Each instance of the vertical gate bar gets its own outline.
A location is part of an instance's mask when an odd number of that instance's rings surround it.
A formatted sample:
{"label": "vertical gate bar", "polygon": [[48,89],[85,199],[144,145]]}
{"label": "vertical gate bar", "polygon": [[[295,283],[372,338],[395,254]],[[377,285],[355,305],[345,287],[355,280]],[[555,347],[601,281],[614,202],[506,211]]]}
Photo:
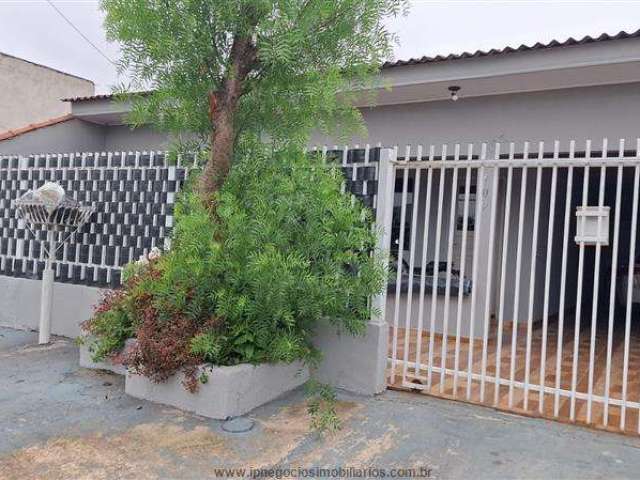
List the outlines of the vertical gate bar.
{"label": "vertical gate bar", "polygon": [[[370,165],[370,144],[366,143],[365,148],[364,167],[369,167]],[[368,193],[368,181],[363,181],[363,189],[362,194],[365,198],[366,197]],[[366,168],[364,171],[367,172]]]}
{"label": "vertical gate bar", "polygon": [[[466,258],[467,236],[469,209],[469,203],[472,167],[468,166],[465,171],[465,184],[463,208],[463,217],[460,264],[458,286],[456,329],[456,336],[454,360],[453,397],[457,396],[460,349],[462,312],[464,287],[464,282],[466,271]],[[473,153],[473,144],[468,144],[467,156],[467,160],[471,160]]]}
{"label": "vertical gate bar", "polygon": [[[616,300],[617,264],[620,220],[621,197],[623,173],[623,166],[619,165],[617,169],[615,206],[614,219],[614,233],[612,253],[611,278],[610,286],[607,339],[607,355],[605,373],[605,386],[604,397],[603,426],[608,426],[610,388],[611,373],[613,346],[613,337],[614,317]],[[623,160],[624,154],[625,140],[620,138],[619,145],[619,158]]]}
{"label": "vertical gate bar", "polygon": [[[405,321],[404,354],[403,357],[403,374],[402,378],[403,384],[406,380],[409,360],[410,334],[412,308],[413,292],[413,280],[415,260],[417,219],[420,189],[420,183],[421,169],[415,168],[414,185],[412,196],[412,210],[410,239],[409,254],[410,252],[407,298]],[[406,159],[410,159],[410,147],[407,147]]]}
{"label": "vertical gate bar", "polygon": [[[397,355],[398,339],[398,332],[399,312],[401,289],[402,274],[403,254],[403,249],[405,230],[406,206],[408,183],[408,168],[402,169],[403,175],[399,232],[398,247],[396,263],[396,283],[394,305],[393,343],[392,348],[392,369],[390,377],[390,382],[392,385],[395,381],[395,375],[398,359]],[[395,206],[395,189],[394,187],[393,204],[393,209]],[[391,180],[395,183],[394,179]]]}
{"label": "vertical gate bar", "polygon": [[473,368],[473,357],[475,341],[474,332],[476,319],[475,317],[477,297],[476,293],[477,287],[477,279],[479,248],[478,233],[480,230],[480,223],[481,215],[478,213],[481,207],[484,188],[484,182],[485,168],[482,162],[486,160],[487,147],[486,143],[481,144],[480,165],[477,174],[476,201],[475,209],[474,242],[472,265],[472,279],[471,302],[470,321],[468,362],[467,371],[467,386],[466,397],[469,401],[471,397],[471,392]]}
{"label": "vertical gate bar", "polygon": [[[490,318],[493,272],[495,233],[495,226],[497,203],[497,191],[498,185],[499,167],[496,165],[493,169],[493,173],[491,199],[491,205],[488,248],[489,248],[488,256],[484,312],[483,351],[482,349],[481,371],[480,401],[484,402],[487,363],[488,337]],[[495,149],[495,160],[499,160],[500,156],[500,144],[496,142]]]}
{"label": "vertical gate bar", "polygon": [[[353,186],[357,180],[357,176],[358,164],[359,163],[354,160],[352,163],[352,176],[351,180]],[[355,194],[352,190],[350,193],[350,198],[352,206],[355,205],[356,199]],[[354,150],[358,150],[360,148],[358,144],[353,145],[354,149]]]}
{"label": "vertical gate bar", "polygon": [[[380,151],[378,175],[378,188],[377,193],[379,200],[375,215],[375,227],[377,235],[376,249],[385,262],[385,269],[386,278],[389,278],[388,272],[390,256],[391,230],[393,214],[393,206],[395,175],[396,169],[394,163],[396,155],[396,149],[385,149]],[[385,280],[383,289],[371,299],[372,313],[371,324],[378,324],[381,328],[388,329],[387,307],[388,280]],[[388,361],[388,346],[385,344],[385,378],[386,376],[386,365]]]}
{"label": "vertical gate bar", "polygon": [[[583,240],[579,241],[579,257],[578,268],[576,308],[574,337],[572,367],[571,393],[570,402],[570,420],[574,422],[575,418],[576,396],[577,382],[580,328],[581,322],[583,273],[584,267],[584,252],[585,244]],[[588,202],[589,180],[589,165],[585,164],[583,177],[582,208],[586,207]],[[589,159],[591,155],[591,140],[586,140],[585,155],[585,160]],[[584,233],[585,221],[584,215],[581,219],[582,230]]]}
{"label": "vertical gate bar", "polygon": [[[438,286],[438,275],[440,255],[440,250],[441,232],[445,173],[446,175],[445,163],[440,170],[437,213],[434,261],[434,265],[432,275],[432,292],[430,318],[429,345],[428,362],[428,373],[427,384],[429,390],[432,384],[434,340],[435,321],[437,304]],[[447,144],[442,146],[441,162],[446,162],[447,150]]]}
{"label": "vertical gate bar", "polygon": [[[421,268],[418,320],[418,325],[416,335],[416,359],[415,366],[416,378],[420,375],[421,366],[422,334],[425,297],[426,266],[427,260],[429,233],[431,209],[431,197],[433,169],[429,168],[427,172],[427,176],[424,230],[423,234]],[[429,149],[429,161],[433,161],[435,149],[432,144]],[[422,146],[418,145],[418,156],[420,162],[422,159]]]}
{"label": "vertical gate bar", "polygon": [[[520,287],[523,235],[527,185],[527,168],[524,164],[521,171],[519,213],[516,258],[515,287],[512,328],[509,387],[508,398],[508,407],[512,408],[513,402],[516,366],[517,344],[519,314],[520,302]],[[524,142],[523,149],[523,161],[528,160],[529,154],[529,142]]]}
{"label": "vertical gate bar", "polygon": [[509,159],[510,163],[507,172],[507,184],[506,188],[502,248],[502,253],[500,279],[497,340],[496,355],[496,369],[495,376],[496,380],[494,388],[494,405],[498,405],[499,401],[501,370],[502,342],[504,318],[504,310],[506,283],[506,272],[508,253],[508,248],[510,224],[510,213],[512,189],[513,177],[513,168],[512,164],[514,157],[515,145],[512,141],[509,146]]}
{"label": "vertical gate bar", "polygon": [[[637,225],[637,210],[638,200],[637,189],[640,182],[640,166],[636,166],[634,177],[634,201],[633,203],[635,212],[632,231],[635,233]],[[625,380],[627,378],[628,370],[628,338],[627,331],[625,331],[626,360],[624,361],[624,365],[627,366],[627,371],[624,376]],[[633,246],[634,250],[633,254],[633,277],[635,277],[635,234],[633,238]],[[636,144],[636,157],[640,156],[640,138],[638,138]],[[638,412],[638,425],[637,430],[640,435],[640,406]],[[627,307],[628,309],[632,300],[629,300],[629,292],[627,292],[628,303]],[[626,389],[625,392],[625,399],[622,404],[625,405],[626,399]]]}
{"label": "vertical gate bar", "polygon": [[[347,165],[349,146],[345,144],[342,156],[342,166],[345,170],[347,166]],[[345,177],[341,184],[341,191],[343,194],[346,193],[346,177]],[[379,179],[381,174],[379,171],[378,173],[378,177]]]}
{"label": "vertical gate bar", "polygon": [[563,349],[564,322],[565,312],[565,302],[568,241],[570,225],[573,181],[573,167],[572,163],[575,156],[575,141],[571,139],[569,150],[569,164],[567,174],[567,182],[565,204],[565,211],[563,237],[563,247],[561,267],[561,278],[558,329],[558,335],[556,357],[555,391],[554,404],[554,416],[559,416],[559,406],[561,382],[561,373]]}
{"label": "vertical gate bar", "polygon": [[[634,184],[632,207],[632,215],[629,252],[628,267],[627,292],[626,301],[625,324],[624,353],[622,383],[622,400],[620,424],[620,429],[625,431],[626,423],[626,404],[627,400],[629,349],[632,306],[633,288],[635,268],[636,234],[638,211],[638,192],[640,180],[640,166],[636,164],[634,172]],[[640,140],[638,138],[636,148],[636,156],[640,155]],[[640,434],[640,413],[639,411],[638,426],[638,431]]]}
{"label": "vertical gate bar", "polygon": [[[527,322],[526,350],[525,355],[524,403],[524,409],[528,411],[530,374],[533,327],[533,311],[535,296],[535,287],[537,264],[537,254],[541,189],[542,171],[542,167],[538,166],[536,172],[536,181],[534,203],[534,209],[533,232],[530,268],[529,293],[529,298]],[[544,142],[539,142],[538,149],[538,159],[541,163],[544,157]]]}
{"label": "vertical gate bar", "polygon": [[557,185],[557,164],[559,156],[559,140],[554,141],[553,157],[552,178],[550,194],[549,217],[548,223],[547,238],[546,264],[544,294],[543,315],[542,342],[541,350],[540,371],[539,412],[542,414],[544,410],[544,391],[546,384],[546,364],[548,323],[551,271],[551,261],[553,246],[553,241],[555,218],[555,212]]}
{"label": "vertical gate bar", "polygon": [[[588,380],[587,407],[587,423],[591,423],[592,417],[593,387],[595,363],[595,351],[598,305],[601,252],[602,247],[599,239],[602,231],[602,216],[598,215],[597,236],[594,267],[594,281],[592,303],[590,341]],[[600,170],[600,175],[598,199],[598,207],[602,209],[604,202],[606,175],[606,166],[603,165]],[[602,147],[602,155],[604,159],[608,156],[608,140],[604,137]]]}
{"label": "vertical gate bar", "polygon": [[[442,394],[444,391],[444,386],[446,378],[446,363],[448,352],[448,331],[451,300],[450,296],[451,292],[451,283],[453,252],[453,245],[455,230],[455,216],[458,178],[458,167],[454,167],[451,187],[450,206],[448,231],[447,240],[447,254],[445,274],[446,274],[445,285],[443,326],[441,350],[441,361],[440,384],[439,389]],[[454,150],[454,161],[459,160],[460,145],[455,143]]]}

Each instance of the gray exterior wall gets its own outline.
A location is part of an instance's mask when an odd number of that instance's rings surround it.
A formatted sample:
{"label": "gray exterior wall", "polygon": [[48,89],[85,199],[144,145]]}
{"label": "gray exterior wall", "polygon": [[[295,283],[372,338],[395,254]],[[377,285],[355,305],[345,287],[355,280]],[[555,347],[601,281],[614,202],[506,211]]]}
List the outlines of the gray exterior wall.
{"label": "gray exterior wall", "polygon": [[[4,326],[19,329],[38,330],[40,310],[41,281],[21,278],[8,277],[0,275],[0,326]],[[100,301],[102,291],[97,288],[79,285],[64,284],[56,282],[54,286],[53,304],[51,326],[51,333],[74,338],[82,334],[80,324],[91,317],[93,307]]]}
{"label": "gray exterior wall", "polygon": [[26,155],[48,153],[91,152],[105,151],[105,127],[77,119],[71,119],[65,122],[24,133],[8,140],[0,141],[0,155]]}
{"label": "gray exterior wall", "polygon": [[[368,130],[368,137],[351,138],[351,143],[363,144],[368,142],[374,145],[381,141],[383,146],[398,145],[402,149],[407,145],[453,143],[461,142],[530,141],[552,141],[556,139],[575,139],[578,143],[590,138],[595,142],[594,147],[598,146],[604,136],[615,142],[620,138],[628,138],[628,145],[635,145],[635,139],[640,136],[639,114],[640,108],[640,82],[605,86],[577,88],[540,92],[497,95],[483,97],[465,98],[462,91],[459,102],[443,101],[375,107],[366,107],[361,110]],[[310,143],[333,145],[336,141],[317,134]]]}
{"label": "gray exterior wall", "polygon": [[67,74],[8,55],[0,53],[0,119],[0,132],[25,126],[31,123],[39,122],[70,113],[70,105],[59,100],[63,98],[77,96],[94,95],[94,85],[91,81]]}
{"label": "gray exterior wall", "polygon": [[170,146],[171,141],[166,133],[159,132],[150,127],[142,127],[134,129],[126,125],[113,125],[104,127],[104,149],[107,151],[136,151],[167,150]]}
{"label": "gray exterior wall", "polygon": [[[574,139],[580,144],[590,137],[596,149],[604,136],[612,142],[624,137],[629,145],[635,145],[635,139],[640,136],[637,113],[640,109],[640,82],[607,86],[588,87],[528,93],[497,95],[461,99],[457,102],[441,101],[373,107],[365,107],[361,109],[368,132],[368,136],[349,139],[351,144],[380,143],[384,146],[398,145],[402,153],[405,145],[422,145],[463,142],[521,142],[527,140],[532,142],[532,152],[536,147],[535,142]],[[0,143],[0,154],[30,154],[48,152],[142,150],[165,150],[170,142],[166,134],[144,127],[133,130],[123,124],[102,126],[77,119],[73,121],[34,131]],[[316,134],[310,144],[343,144],[344,140],[338,141]]]}
{"label": "gray exterior wall", "polygon": [[28,132],[4,141],[0,141],[0,155],[27,155],[49,153],[91,152],[116,151],[162,151],[167,149],[171,142],[167,135],[156,131],[149,127],[144,127],[133,129],[124,125],[111,125],[105,126],[78,119],[72,119],[65,122]]}

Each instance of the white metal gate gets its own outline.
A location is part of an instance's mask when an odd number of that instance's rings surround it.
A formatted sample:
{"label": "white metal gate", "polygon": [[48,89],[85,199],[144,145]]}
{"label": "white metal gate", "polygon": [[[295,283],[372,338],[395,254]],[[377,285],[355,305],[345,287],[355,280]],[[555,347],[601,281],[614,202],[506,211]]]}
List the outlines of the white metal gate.
{"label": "white metal gate", "polygon": [[393,182],[379,199],[395,206],[383,225],[391,237],[391,267],[385,311],[390,330],[388,373],[389,385],[521,412],[640,433],[640,327],[633,304],[640,301],[640,286],[635,275],[640,159],[640,140],[628,151],[623,140],[611,148],[606,139],[596,148],[588,141],[576,149],[576,142],[545,144],[474,145],[406,148],[404,156],[393,161]]}

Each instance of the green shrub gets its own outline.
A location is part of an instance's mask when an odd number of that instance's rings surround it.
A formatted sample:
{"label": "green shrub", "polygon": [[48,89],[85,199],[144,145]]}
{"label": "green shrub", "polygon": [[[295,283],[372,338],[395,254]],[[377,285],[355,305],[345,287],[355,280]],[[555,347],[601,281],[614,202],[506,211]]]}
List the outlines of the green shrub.
{"label": "green shrub", "polygon": [[205,333],[201,333],[192,338],[190,342],[190,349],[192,353],[207,362],[218,364],[223,360],[223,355],[222,355],[225,339],[210,332]]}
{"label": "green shrub", "polygon": [[120,307],[106,308],[90,322],[89,332],[101,338],[103,351],[120,346],[122,334],[135,334],[138,338],[138,347],[130,364],[154,380],[161,381],[181,369],[192,372],[198,363],[207,362],[222,365],[303,360],[309,361],[319,358],[311,343],[315,326],[324,320],[352,334],[362,333],[370,316],[370,297],[382,289],[383,267],[373,253],[375,241],[370,212],[340,192],[342,176],[339,170],[328,167],[294,149],[271,153],[255,149],[235,165],[217,200],[217,208],[213,218],[194,194],[185,190],[176,209],[176,223],[171,250],[149,264],[130,267],[122,296],[123,314],[117,313]]}
{"label": "green shrub", "polygon": [[337,398],[335,390],[328,385],[320,383],[317,380],[313,379],[308,381],[306,385],[307,403],[307,411],[311,418],[311,428],[319,433],[329,432],[328,433],[339,431],[342,427],[342,423],[337,411]]}
{"label": "green shrub", "polygon": [[250,332],[258,361],[287,361],[307,355],[310,351],[310,336],[318,321],[325,320],[354,334],[362,333],[370,315],[369,298],[381,289],[383,275],[379,262],[370,254],[376,244],[369,211],[340,192],[343,175],[294,149],[269,155],[252,156],[236,166],[223,190],[217,212],[224,227],[223,254],[219,257],[223,279],[216,291],[216,313],[230,324]]}
{"label": "green shrub", "polygon": [[89,342],[88,347],[94,361],[102,361],[110,354],[121,349],[124,345],[125,341],[133,335],[133,331],[131,319],[126,309],[119,305],[113,305],[111,309],[105,311],[94,315],[91,325],[92,333],[96,337]]}
{"label": "green shrub", "polygon": [[82,328],[91,333],[91,337],[87,338],[87,346],[92,355],[93,360],[98,362],[123,348],[126,340],[135,335],[135,316],[131,308],[133,285],[129,283],[128,288],[105,292],[100,302],[94,310],[92,318],[82,324]]}

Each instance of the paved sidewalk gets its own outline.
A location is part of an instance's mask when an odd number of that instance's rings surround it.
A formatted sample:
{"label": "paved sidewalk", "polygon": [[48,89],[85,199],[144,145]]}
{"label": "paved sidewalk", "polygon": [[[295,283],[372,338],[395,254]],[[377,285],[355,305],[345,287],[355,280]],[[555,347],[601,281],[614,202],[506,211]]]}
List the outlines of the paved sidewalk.
{"label": "paved sidewalk", "polygon": [[388,478],[393,468],[429,471],[431,478],[473,479],[496,478],[637,478],[640,471],[640,439],[496,412],[490,409],[391,391],[373,399],[342,395],[339,408],[345,427],[336,434],[321,437],[310,431],[302,393],[297,391],[252,413],[257,426],[247,434],[229,434],[222,431],[221,423],[125,396],[121,377],[78,368],[77,348],[72,341],[56,337],[50,346],[37,347],[37,334],[0,328],[0,479],[97,479],[216,478],[217,468],[252,467],[266,468],[361,467],[385,469]]}

